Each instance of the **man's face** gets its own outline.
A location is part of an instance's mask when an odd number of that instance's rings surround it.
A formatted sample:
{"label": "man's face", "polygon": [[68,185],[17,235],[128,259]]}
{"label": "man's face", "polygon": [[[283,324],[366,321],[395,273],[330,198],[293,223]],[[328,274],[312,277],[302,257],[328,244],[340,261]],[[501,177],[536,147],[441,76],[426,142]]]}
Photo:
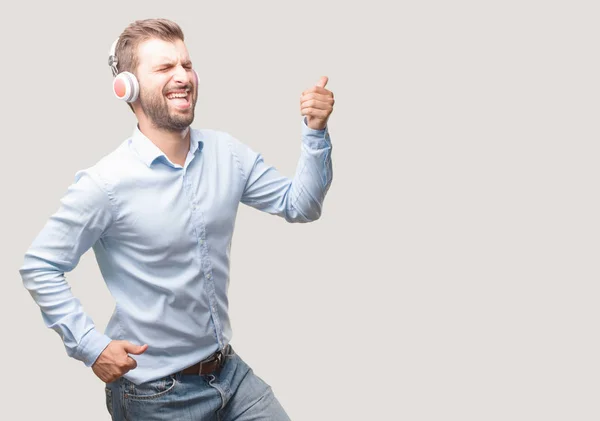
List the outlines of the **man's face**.
{"label": "man's face", "polygon": [[188,53],[184,43],[180,40],[173,42],[165,41],[158,39],[150,39],[138,45],[138,61],[137,76],[140,86],[140,94],[139,99],[142,110],[157,128],[170,131],[181,131],[189,127],[194,118],[194,110],[197,99],[197,84]]}

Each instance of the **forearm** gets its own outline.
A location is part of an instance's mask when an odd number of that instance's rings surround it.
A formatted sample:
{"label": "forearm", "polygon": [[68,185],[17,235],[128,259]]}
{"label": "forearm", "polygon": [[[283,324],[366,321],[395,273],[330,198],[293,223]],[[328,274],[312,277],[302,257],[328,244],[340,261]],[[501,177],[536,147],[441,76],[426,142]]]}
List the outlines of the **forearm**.
{"label": "forearm", "polygon": [[283,217],[289,222],[308,222],[316,220],[320,217],[325,196],[332,181],[331,145],[328,130],[310,130],[302,120],[302,133],[301,152],[294,177],[290,178],[283,176],[272,166],[266,165],[261,155],[235,140],[234,150],[240,152],[242,165],[242,175],[245,181],[245,186],[241,201],[246,204],[262,211]]}
{"label": "forearm", "polygon": [[301,153],[294,178],[290,187],[295,190],[293,194],[289,195],[290,202],[287,207],[287,214],[286,219],[291,222],[308,222],[316,220],[321,216],[324,200],[332,181],[332,161],[331,156],[332,146],[327,127],[323,130],[314,130],[306,127],[303,121]]}
{"label": "forearm", "polygon": [[32,248],[27,252],[23,265],[20,270],[23,283],[40,309],[45,325],[57,332],[63,341],[67,354],[72,357],[83,362],[90,367],[110,341],[107,336],[97,331],[91,318],[86,315],[80,302],[73,294],[65,278],[64,271],[68,263],[54,259],[50,259],[39,250]]}

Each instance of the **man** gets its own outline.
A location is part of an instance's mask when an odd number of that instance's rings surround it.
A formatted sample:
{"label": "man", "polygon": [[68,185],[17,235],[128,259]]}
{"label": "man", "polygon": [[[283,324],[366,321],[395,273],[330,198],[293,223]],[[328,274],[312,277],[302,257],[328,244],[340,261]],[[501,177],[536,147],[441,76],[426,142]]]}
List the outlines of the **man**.
{"label": "man", "polygon": [[[129,71],[135,81],[139,97],[129,103],[138,121],[132,136],[90,168],[78,171],[57,212],[50,218],[29,249],[20,272],[25,286],[40,307],[46,325],[59,333],[70,356],[84,362],[105,384],[107,408],[114,420],[289,420],[268,384],[256,376],[230,345],[232,333],[228,316],[229,254],[237,209],[240,202],[294,222],[309,222],[320,218],[324,198],[332,181],[331,144],[326,125],[334,104],[333,94],[325,88],[327,77],[301,94],[302,146],[297,171],[292,180],[281,175],[257,153],[225,132],[191,129],[199,84],[178,25],[168,20],[154,19],[133,22],[121,33],[110,61],[114,75]],[[71,292],[63,274],[75,268],[81,256],[92,247],[103,277],[117,305],[104,334],[98,331]],[[115,93],[122,98],[124,89],[115,82]],[[264,348],[267,353],[279,352],[271,343]]]}

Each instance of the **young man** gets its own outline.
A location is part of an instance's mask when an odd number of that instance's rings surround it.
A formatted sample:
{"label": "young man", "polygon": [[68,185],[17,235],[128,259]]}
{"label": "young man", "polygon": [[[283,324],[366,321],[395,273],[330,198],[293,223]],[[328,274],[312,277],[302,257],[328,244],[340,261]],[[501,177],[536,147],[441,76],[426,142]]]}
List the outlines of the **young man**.
{"label": "young man", "polygon": [[[327,77],[321,78],[319,84],[303,92],[300,99],[302,119],[302,149],[294,179],[286,178],[264,162],[262,156],[225,132],[191,129],[198,90],[198,79],[184,43],[184,36],[178,25],[162,18],[132,22],[119,37],[109,62],[115,75],[115,94],[127,99],[138,121],[132,136],[92,167],[78,172],[55,214],[48,221],[27,252],[20,272],[24,283],[41,310],[46,325],[59,333],[70,356],[84,362],[106,385],[107,408],[114,420],[289,420],[268,384],[256,376],[229,344],[232,334],[228,316],[229,254],[237,209],[240,202],[296,223],[318,220],[332,177],[331,154],[332,147],[326,124],[334,106],[333,94],[325,88]],[[74,269],[81,256],[92,246],[103,277],[117,305],[104,334],[98,331],[71,292],[63,274]],[[278,352],[275,348],[265,348],[265,352]]]}

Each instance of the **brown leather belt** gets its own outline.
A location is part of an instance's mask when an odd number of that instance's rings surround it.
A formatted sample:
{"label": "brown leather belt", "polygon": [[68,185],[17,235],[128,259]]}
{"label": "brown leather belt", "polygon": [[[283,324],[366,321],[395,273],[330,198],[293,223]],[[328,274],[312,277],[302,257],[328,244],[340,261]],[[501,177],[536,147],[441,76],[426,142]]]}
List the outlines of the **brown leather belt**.
{"label": "brown leather belt", "polygon": [[226,347],[212,354],[205,359],[183,370],[182,369],[182,374],[189,374],[202,375],[210,373],[217,371],[218,373],[222,367],[225,361],[225,357],[229,352],[229,344]]}

